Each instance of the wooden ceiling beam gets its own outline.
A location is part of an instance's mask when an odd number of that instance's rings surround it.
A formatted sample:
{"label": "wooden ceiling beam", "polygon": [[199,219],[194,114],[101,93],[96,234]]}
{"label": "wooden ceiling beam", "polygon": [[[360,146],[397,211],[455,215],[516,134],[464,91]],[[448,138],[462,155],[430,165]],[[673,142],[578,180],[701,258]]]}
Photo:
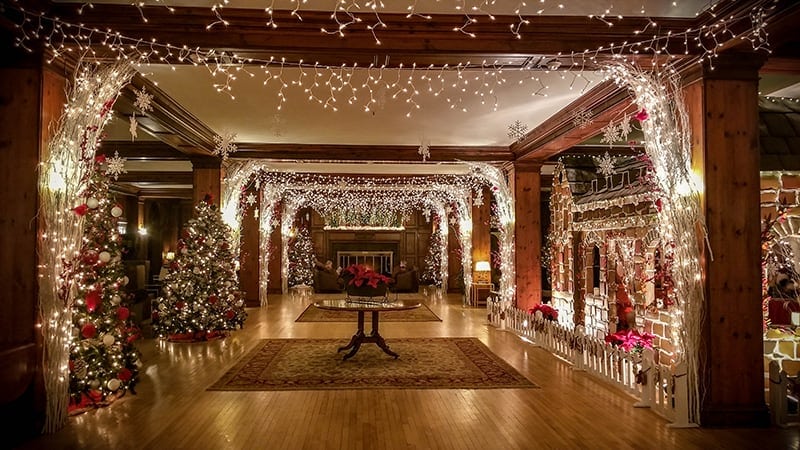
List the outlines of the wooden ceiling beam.
{"label": "wooden ceiling beam", "polygon": [[[522,140],[511,145],[510,150],[515,154],[517,160],[543,162],[566,150],[570,149],[597,134],[612,120],[620,117],[625,110],[630,108],[631,100],[628,91],[617,86],[611,81],[605,81],[574,101],[527,134]],[[575,114],[580,111],[584,111],[592,115],[591,121],[583,126],[577,125],[575,121]]]}
{"label": "wooden ceiling beam", "polygon": [[101,142],[98,153],[104,153],[108,155],[118,152],[119,156],[129,160],[160,161],[185,161],[189,159],[185,154],[177,150],[173,147],[161,141],[123,141],[105,140]]}
{"label": "wooden ceiling beam", "polygon": [[[275,30],[265,24],[268,18],[262,10],[226,8],[220,12],[229,25],[217,24],[210,33],[207,26],[217,20],[209,8],[191,7],[177,7],[173,14],[166,8],[152,7],[144,10],[148,22],[130,19],[139,12],[132,6],[95,4],[78,15],[79,4],[55,4],[52,12],[66,22],[81,23],[90,28],[110,29],[130,38],[207,48],[239,53],[261,59],[295,55],[312,64],[329,55],[336,55],[335,63],[384,64],[388,55],[391,65],[404,61],[412,62],[423,56],[438,56],[441,61],[464,62],[465,57],[486,59],[491,64],[496,58],[567,54],[577,51],[590,51],[629,40],[635,31],[645,28],[650,19],[630,17],[611,27],[600,21],[581,16],[537,16],[525,17],[531,22],[520,30],[522,38],[518,39],[509,29],[520,21],[517,16],[495,16],[495,21],[481,16],[466,30],[477,35],[477,40],[454,30],[464,26],[464,14],[437,14],[434,20],[410,20],[403,14],[381,13],[381,20],[388,25],[376,31],[380,45],[362,22],[346,28],[344,37],[333,36],[320,31],[336,25],[327,11],[301,11],[302,21],[292,16],[290,11],[275,11],[273,17],[279,25]],[[661,34],[682,32],[696,24],[696,18],[656,18]],[[684,54],[683,43],[675,39],[673,53]],[[479,65],[482,60],[472,60]]]}
{"label": "wooden ceiling beam", "polygon": [[118,176],[117,181],[121,183],[148,183],[167,184],[190,185],[194,183],[192,171],[185,172],[169,171],[129,171]]}
{"label": "wooden ceiling beam", "polygon": [[[326,145],[304,144],[273,144],[237,143],[238,151],[232,156],[236,158],[259,158],[322,161],[340,160],[345,161],[387,161],[416,162],[421,161],[422,157],[418,152],[419,146],[385,145],[342,145],[336,144]],[[513,161],[514,156],[507,147],[499,146],[473,147],[431,146],[429,161],[437,162],[454,161]]]}

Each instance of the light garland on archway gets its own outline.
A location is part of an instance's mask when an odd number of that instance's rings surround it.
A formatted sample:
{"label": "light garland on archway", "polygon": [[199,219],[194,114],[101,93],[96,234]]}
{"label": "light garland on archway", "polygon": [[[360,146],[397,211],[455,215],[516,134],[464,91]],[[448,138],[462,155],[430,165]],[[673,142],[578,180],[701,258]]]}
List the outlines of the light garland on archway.
{"label": "light garland on archway", "polygon": [[[663,243],[673,243],[674,266],[672,276],[674,280],[677,303],[672,315],[672,342],[676,349],[676,360],[686,362],[690,390],[690,414],[693,421],[699,424],[700,414],[700,370],[699,352],[705,309],[704,289],[701,277],[700,252],[698,242],[705,242],[704,216],[700,207],[700,192],[691,169],[691,130],[677,75],[673,73],[650,73],[625,64],[611,64],[606,67],[607,74],[618,84],[629,88],[636,104],[648,111],[649,119],[642,122],[645,139],[645,151],[652,162],[656,183],[663,194],[662,209],[658,217],[658,227]],[[702,235],[697,235],[698,226],[703,230]]]}
{"label": "light garland on archway", "polygon": [[110,118],[113,105],[122,87],[128,83],[135,71],[127,62],[108,65],[81,65],[56,132],[48,145],[46,160],[40,164],[39,191],[41,230],[38,246],[39,268],[39,287],[38,292],[40,323],[43,345],[43,377],[46,394],[46,410],[44,432],[53,433],[66,424],[69,396],[69,353],[72,325],[72,306],[74,299],[74,287],[60,277],[66,263],[76,255],[83,239],[83,220],[72,210],[77,204],[95,160],[95,151],[101,139],[103,128]]}
{"label": "light garland on archway", "polygon": [[[232,161],[226,168],[227,176],[223,183],[223,218],[234,230],[233,239],[239,239],[244,195],[252,186],[270,194],[262,194],[261,211],[261,235],[260,254],[262,263],[259,276],[261,289],[260,295],[262,306],[266,301],[266,284],[269,275],[266,266],[269,250],[269,235],[264,233],[272,227],[273,217],[266,221],[265,216],[271,213],[276,203],[291,198],[296,205],[292,206],[292,212],[306,206],[324,212],[356,205],[371,205],[372,210],[384,214],[399,214],[406,215],[414,210],[443,210],[445,205],[451,205],[454,219],[459,226],[459,241],[465,254],[462,259],[467,287],[471,279],[471,195],[488,185],[495,197],[501,233],[500,243],[501,265],[501,294],[509,306],[514,299],[514,239],[509,230],[513,230],[514,207],[510,189],[501,170],[486,163],[465,163],[471,169],[469,174],[384,178],[331,176],[327,175],[270,171],[268,161]],[[238,249],[240,244],[234,242],[234,248]]]}

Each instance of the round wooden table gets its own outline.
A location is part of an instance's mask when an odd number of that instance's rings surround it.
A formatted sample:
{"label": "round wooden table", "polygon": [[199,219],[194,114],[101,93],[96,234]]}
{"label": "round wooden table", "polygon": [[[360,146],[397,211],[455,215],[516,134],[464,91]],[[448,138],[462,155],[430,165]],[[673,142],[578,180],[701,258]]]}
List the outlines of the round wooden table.
{"label": "round wooden table", "polygon": [[[358,351],[362,343],[374,343],[380,347],[384,352],[396,358],[400,355],[390,350],[384,339],[379,333],[379,313],[383,311],[397,311],[414,309],[421,306],[420,302],[392,301],[352,300],[343,299],[341,300],[326,300],[313,303],[315,307],[325,310],[348,311],[353,311],[358,313],[358,328],[356,333],[351,339],[348,345],[339,348],[338,353],[346,350],[350,350],[343,358],[344,361],[354,356]],[[370,335],[365,335],[364,330],[364,312],[372,312],[372,329]]]}

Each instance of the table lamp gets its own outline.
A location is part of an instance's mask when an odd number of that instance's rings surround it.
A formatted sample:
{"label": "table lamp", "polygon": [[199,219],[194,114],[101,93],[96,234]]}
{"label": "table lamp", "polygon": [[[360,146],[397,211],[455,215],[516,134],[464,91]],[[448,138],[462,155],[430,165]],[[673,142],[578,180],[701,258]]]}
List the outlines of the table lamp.
{"label": "table lamp", "polygon": [[477,283],[490,283],[491,275],[491,267],[489,261],[478,261],[475,265],[475,270],[473,276],[473,281]]}

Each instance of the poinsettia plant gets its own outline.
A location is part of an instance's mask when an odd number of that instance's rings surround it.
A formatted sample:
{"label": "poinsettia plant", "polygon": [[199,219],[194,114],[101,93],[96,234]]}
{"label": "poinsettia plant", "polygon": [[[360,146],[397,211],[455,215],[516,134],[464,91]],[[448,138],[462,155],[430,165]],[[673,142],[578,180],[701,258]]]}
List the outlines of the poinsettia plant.
{"label": "poinsettia plant", "polygon": [[537,311],[540,311],[545,319],[552,321],[557,320],[558,316],[558,311],[554,308],[547,304],[540,303],[542,304],[538,304],[529,310],[529,313],[535,315]]}
{"label": "poinsettia plant", "polygon": [[357,287],[366,286],[377,288],[380,283],[384,283],[388,284],[392,282],[392,279],[379,273],[374,271],[370,268],[362,264],[354,264],[347,267],[343,272],[341,276],[347,280],[348,285],[352,285]]}
{"label": "poinsettia plant", "polygon": [[652,342],[655,336],[647,332],[643,333],[639,333],[637,330],[625,329],[612,334],[608,334],[605,338],[606,342],[614,346],[619,346],[628,352],[640,352],[647,348],[653,348]]}

